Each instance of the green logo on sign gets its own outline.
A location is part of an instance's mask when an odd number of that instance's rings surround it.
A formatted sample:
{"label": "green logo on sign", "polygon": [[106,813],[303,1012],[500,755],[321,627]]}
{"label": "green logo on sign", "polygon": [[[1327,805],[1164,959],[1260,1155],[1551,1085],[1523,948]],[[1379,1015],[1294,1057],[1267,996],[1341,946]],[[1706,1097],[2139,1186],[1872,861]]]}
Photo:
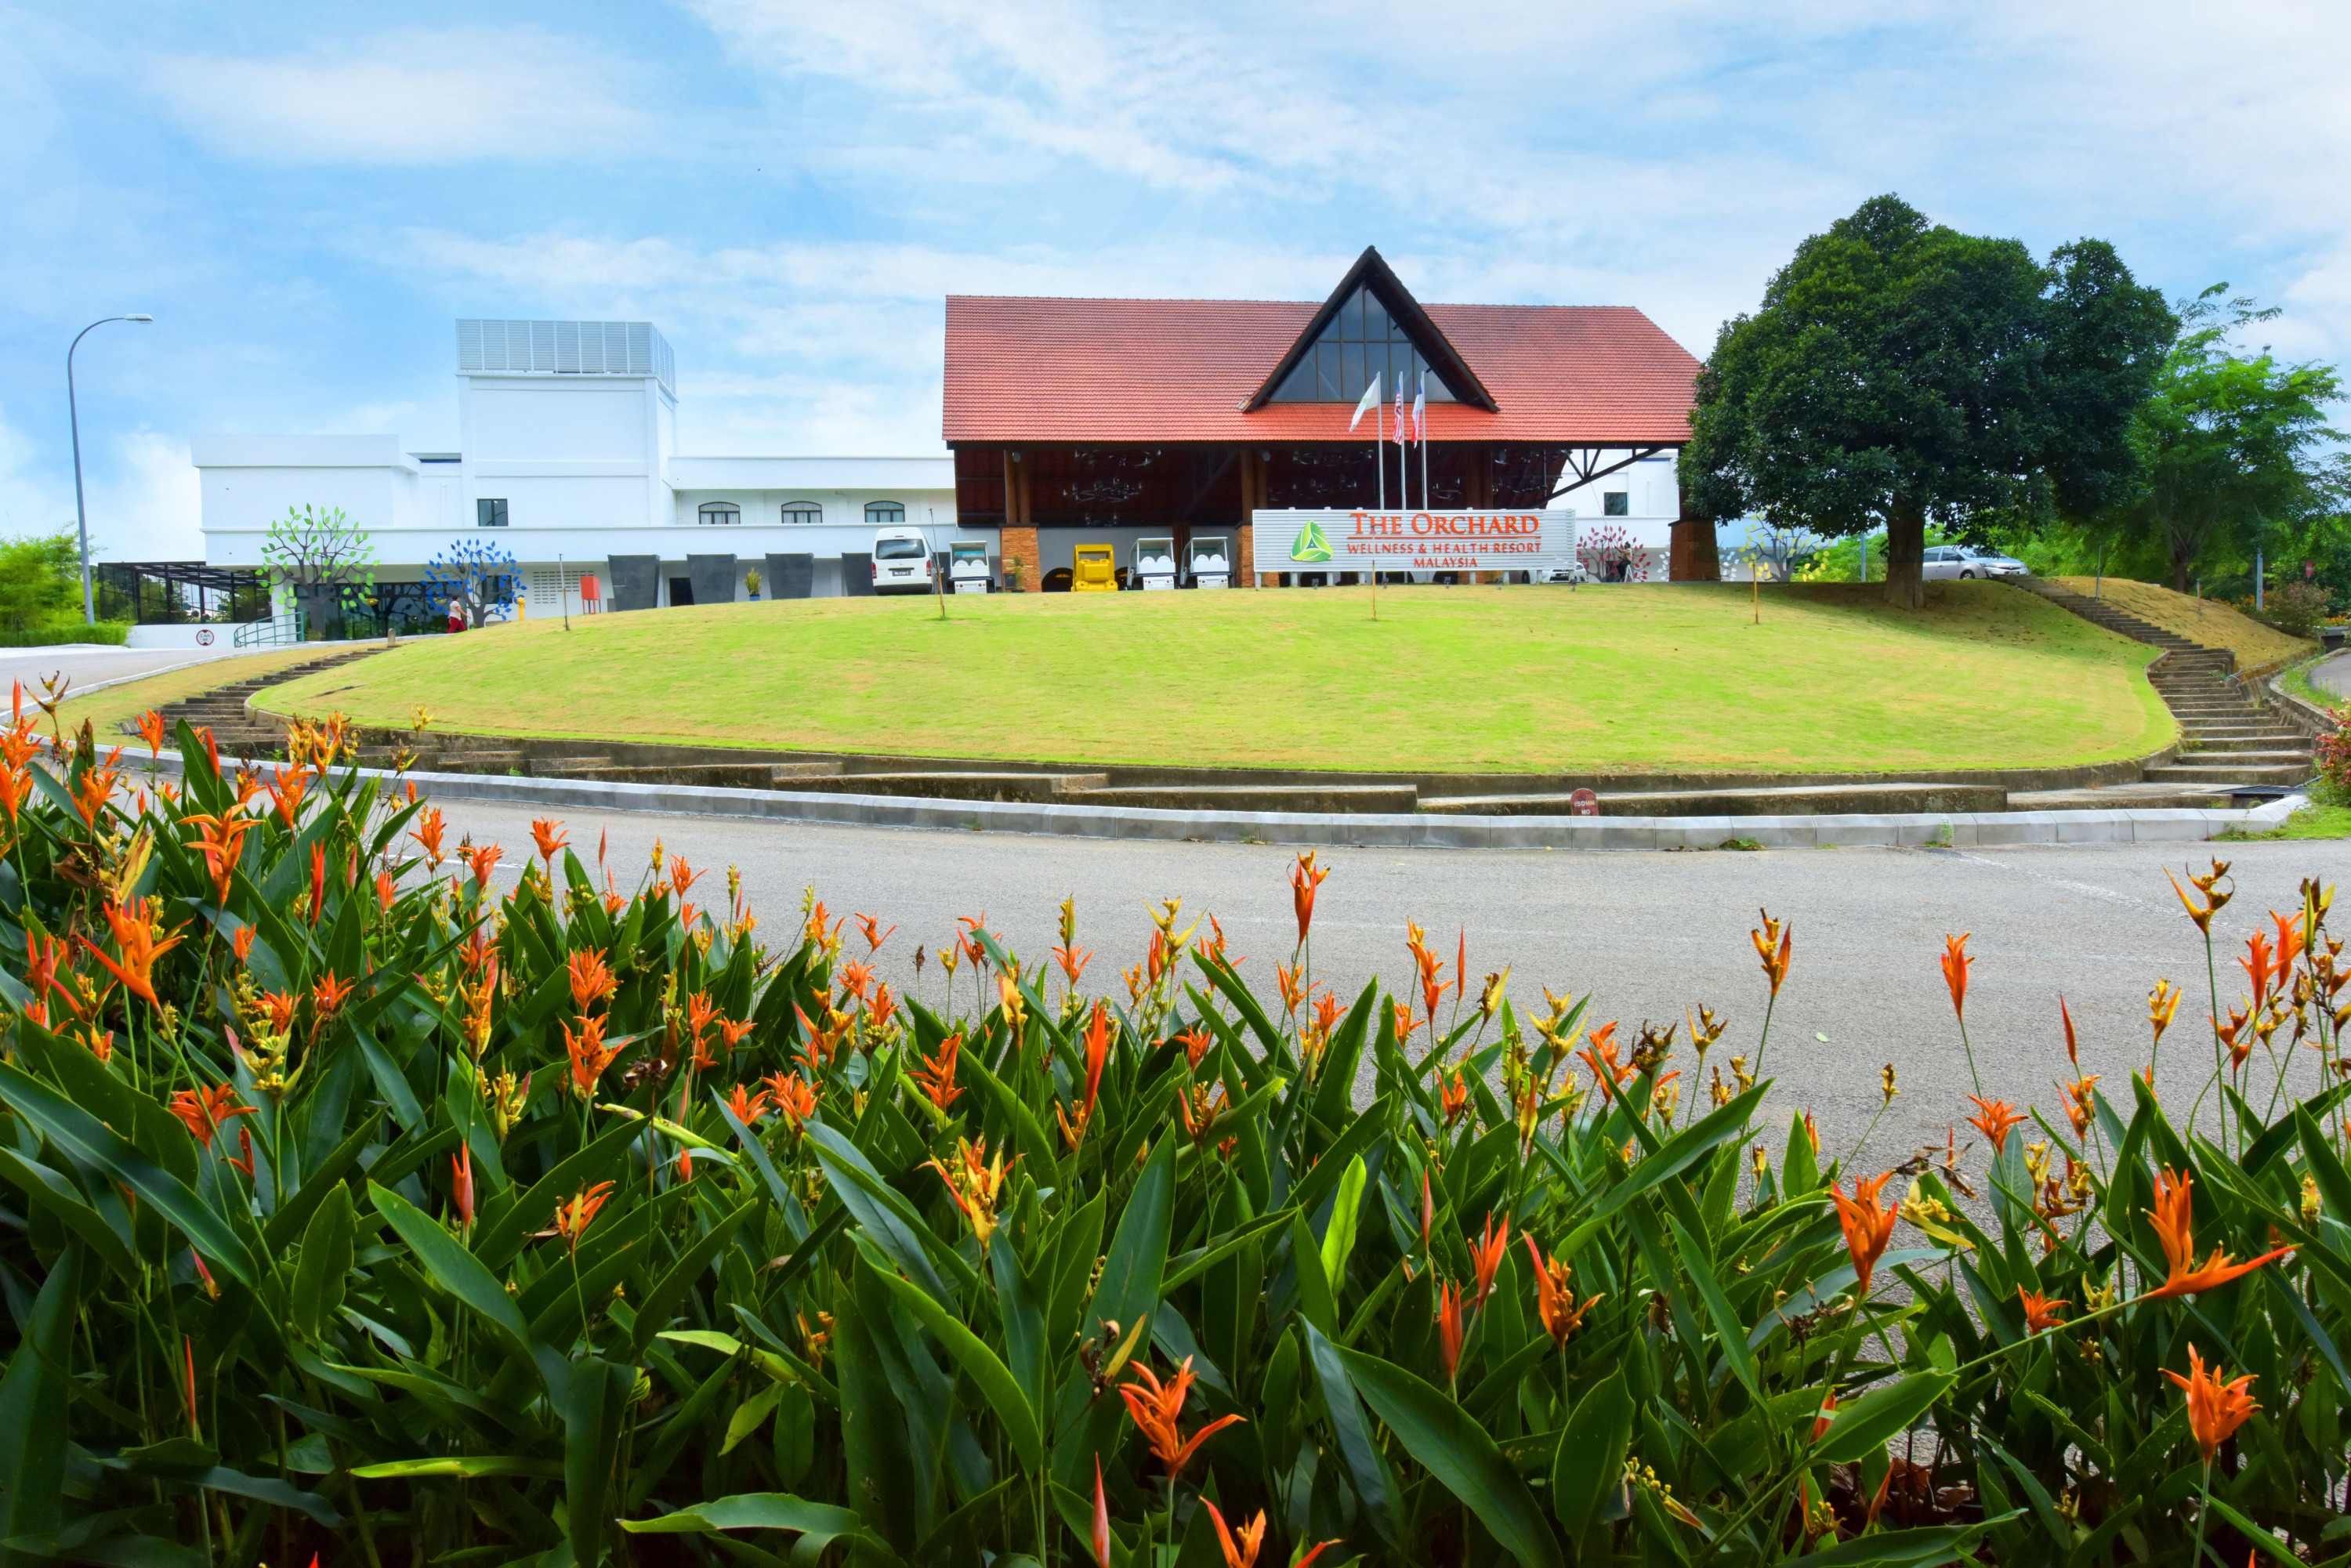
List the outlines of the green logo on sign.
{"label": "green logo on sign", "polygon": [[1332,558],[1332,552],[1319,523],[1310,520],[1302,523],[1290,552],[1290,559],[1296,561],[1311,563],[1330,561]]}

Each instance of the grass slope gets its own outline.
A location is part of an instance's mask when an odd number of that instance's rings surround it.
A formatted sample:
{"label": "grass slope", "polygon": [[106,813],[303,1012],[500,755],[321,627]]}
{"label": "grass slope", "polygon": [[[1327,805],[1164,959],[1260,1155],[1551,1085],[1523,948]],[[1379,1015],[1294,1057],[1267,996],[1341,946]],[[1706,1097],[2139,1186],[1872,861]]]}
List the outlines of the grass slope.
{"label": "grass slope", "polygon": [[2151,583],[2110,578],[2064,577],[2053,580],[2085,596],[2096,591],[2119,609],[2207,647],[2226,648],[2236,653],[2241,673],[2262,674],[2310,653],[2316,644],[2275,630],[2218,601],[2203,600]]}
{"label": "grass slope", "polygon": [[413,643],[376,659],[266,692],[262,701],[284,712],[346,711],[366,724],[405,726],[419,703],[456,731],[978,758],[1374,770],[1747,769],[1858,770],[2049,765],[2140,755],[2169,741],[2173,725],[2139,673],[2151,652],[2002,585],[1933,584],[1925,612],[1892,612],[1860,585],[1771,586],[1754,626],[1746,586],[1695,584],[1582,590],[1470,587],[1382,590],[1375,622],[1368,590],[999,596],[950,601],[944,623],[928,599],[832,599],[697,608],[524,623]]}
{"label": "grass slope", "polygon": [[66,728],[76,729],[86,718],[109,744],[141,714],[169,703],[317,657],[331,649],[287,647],[258,654],[208,660],[107,687],[84,697],[74,696],[70,689],[58,715]]}

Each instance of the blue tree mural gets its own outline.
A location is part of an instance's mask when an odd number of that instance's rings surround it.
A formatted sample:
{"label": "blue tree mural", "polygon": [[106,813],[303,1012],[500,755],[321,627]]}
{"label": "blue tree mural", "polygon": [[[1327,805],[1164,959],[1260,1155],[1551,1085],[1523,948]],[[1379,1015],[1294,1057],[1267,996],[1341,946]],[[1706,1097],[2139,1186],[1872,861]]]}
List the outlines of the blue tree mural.
{"label": "blue tree mural", "polygon": [[496,544],[471,538],[459,538],[427,563],[423,587],[428,602],[435,612],[444,612],[453,599],[461,605],[469,627],[479,629],[493,609],[511,608],[516,601],[516,561],[510,553]]}

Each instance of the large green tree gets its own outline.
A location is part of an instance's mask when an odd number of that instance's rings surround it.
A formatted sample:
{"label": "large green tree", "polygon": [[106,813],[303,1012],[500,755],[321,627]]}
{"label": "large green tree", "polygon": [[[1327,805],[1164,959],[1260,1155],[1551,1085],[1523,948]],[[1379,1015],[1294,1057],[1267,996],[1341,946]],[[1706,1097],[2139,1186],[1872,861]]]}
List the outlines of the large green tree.
{"label": "large green tree", "polygon": [[2330,445],[2341,437],[2326,426],[2325,407],[2344,395],[2337,371],[2319,363],[2281,363],[2268,350],[2240,352],[2231,345],[2236,333],[2277,316],[2276,308],[2256,308],[2250,298],[2228,297],[2222,283],[2181,305],[2184,329],[2166,357],[2152,393],[2135,415],[2133,436],[2143,479],[2100,519],[2126,558],[2160,570],[2183,592],[2193,576],[2228,576],[2251,565],[2258,549],[2315,557],[2326,553],[2344,506],[2342,465]]}
{"label": "large green tree", "polygon": [[1875,198],[1803,245],[1770,283],[1759,309],[1726,323],[1699,380],[1683,478],[1693,509],[1719,518],[1756,512],[1773,524],[1838,538],[1886,528],[1888,601],[1914,609],[1923,602],[1920,569],[1928,522],[1957,529],[2029,513],[2086,516],[2130,492],[2139,460],[2128,438],[2134,412],[2147,395],[2178,325],[2158,291],[2139,286],[2106,243],[2086,239],[2057,249],[2044,265],[2020,242],[1961,235],[1889,195]]}
{"label": "large green tree", "polygon": [[0,541],[0,632],[17,637],[34,628],[79,611],[78,554],[74,536],[68,531],[54,535]]}

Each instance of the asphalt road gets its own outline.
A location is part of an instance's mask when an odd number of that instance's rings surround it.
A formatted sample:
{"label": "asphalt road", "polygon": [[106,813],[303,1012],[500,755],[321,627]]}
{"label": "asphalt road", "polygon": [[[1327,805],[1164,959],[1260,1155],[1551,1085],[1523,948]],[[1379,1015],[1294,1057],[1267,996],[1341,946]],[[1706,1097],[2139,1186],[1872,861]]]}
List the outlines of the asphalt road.
{"label": "asphalt road", "polygon": [[81,692],[99,683],[153,673],[196,661],[252,652],[228,646],[227,628],[223,627],[220,643],[212,649],[134,649],[118,646],[78,644],[0,651],[0,687],[16,680],[34,690],[43,679],[60,673],[70,678],[73,691]]}
{"label": "asphalt road", "polygon": [[[1782,1082],[1781,1115],[1812,1106],[1829,1152],[1849,1150],[1879,1109],[1881,1067],[1894,1062],[1901,1092],[1870,1145],[1890,1159],[1932,1139],[1969,1112],[1970,1071],[1937,961],[1946,933],[1972,932],[1968,1012],[1977,1061],[1991,1093],[2056,1109],[2052,1082],[2066,1070],[2056,998],[2069,999],[2085,1066],[2115,1085],[2147,1058],[2147,992],[2159,976],[2188,988],[2162,1055],[2158,1088],[2190,1094],[2210,1053],[2203,946],[2164,879],[2165,856],[2148,849],[2091,846],[1982,851],[1824,850],[1691,853],[1336,850],[1315,914],[1314,973],[1348,998],[1375,973],[1401,987],[1410,974],[1405,923],[1418,920],[1449,962],[1466,929],[1472,981],[1509,965],[1513,998],[1541,1007],[1543,988],[1597,992],[1592,1020],[1681,1020],[1686,1005],[1706,1003],[1731,1020],[1714,1061],[1754,1048],[1767,991],[1748,936],[1760,905],[1794,924],[1794,963],[1773,1022],[1768,1065]],[[870,912],[899,928],[882,951],[883,978],[938,1003],[943,981],[935,963],[915,981],[912,953],[949,938],[957,915],[982,914],[1024,958],[1045,959],[1062,898],[1077,898],[1081,945],[1097,951],[1086,982],[1123,996],[1118,968],[1142,960],[1153,900],[1182,897],[1185,915],[1214,913],[1265,996],[1296,937],[1287,877],[1295,852],[1276,847],[1143,843],[632,815],[576,816],[566,826],[585,860],[608,831],[611,863],[624,888],[644,869],[653,838],[712,874],[697,893],[723,904],[726,866],[739,865],[755,912],[785,940],[809,886],[836,913]],[[2215,922],[2224,1005],[2242,989],[2232,957],[2269,908],[2298,908],[2301,877],[2351,881],[2351,851],[2340,842],[2215,844],[2234,862],[2237,896]],[[450,831],[501,843],[508,876],[530,852],[529,812],[503,805],[449,801]],[[2297,1080],[2314,1083],[2314,1054],[2304,1050]],[[2351,889],[2336,924],[2351,931]]]}
{"label": "asphalt road", "polygon": [[2338,654],[2321,663],[2311,671],[2310,678],[2314,685],[2340,696],[2351,696],[2351,652]]}

